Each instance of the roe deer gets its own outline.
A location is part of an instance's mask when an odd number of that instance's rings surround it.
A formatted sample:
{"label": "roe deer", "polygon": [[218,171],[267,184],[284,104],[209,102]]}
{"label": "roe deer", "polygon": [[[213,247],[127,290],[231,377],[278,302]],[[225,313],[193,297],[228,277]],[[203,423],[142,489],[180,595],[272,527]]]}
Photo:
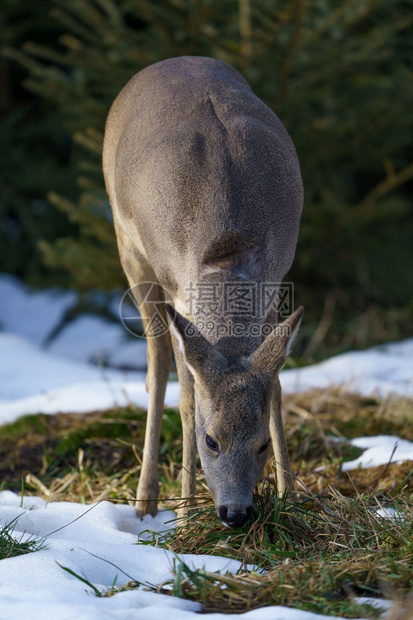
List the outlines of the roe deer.
{"label": "roe deer", "polygon": [[[293,486],[281,415],[281,393],[278,374],[284,364],[300,322],[303,308],[299,308],[283,323],[277,325],[277,310],[256,303],[263,285],[270,283],[275,291],[293,262],[304,193],[294,144],[277,116],[252,92],[246,80],[234,69],[222,61],[199,57],[179,57],[159,62],[137,73],[122,90],[111,107],[106,126],[103,156],[104,175],[112,209],[121,261],[147,329],[155,317],[171,327],[148,339],[147,387],[149,398],[142,467],[137,493],[137,514],[157,513],[158,485],[157,469],[161,421],[173,346],[180,385],[180,409],[183,431],[182,497],[191,498],[195,492],[196,446],[220,519],[229,527],[243,527],[250,518],[253,490],[263,473],[272,440],[277,470],[278,493]],[[146,294],[148,288],[137,283],[153,283],[150,303]]]}

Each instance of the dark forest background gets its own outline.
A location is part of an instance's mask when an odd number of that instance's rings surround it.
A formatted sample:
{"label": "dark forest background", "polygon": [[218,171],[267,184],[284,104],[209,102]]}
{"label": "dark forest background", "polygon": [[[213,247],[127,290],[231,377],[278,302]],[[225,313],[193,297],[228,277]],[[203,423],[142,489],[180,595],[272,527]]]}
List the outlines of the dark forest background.
{"label": "dark forest background", "polygon": [[111,102],[133,73],[156,61],[183,54],[211,56],[229,62],[246,77],[255,92],[278,114],[294,141],[300,159],[305,189],[305,205],[295,263],[287,279],[295,282],[295,303],[307,306],[300,344],[302,357],[308,361],[351,348],[358,348],[413,335],[413,148],[413,0],[158,0],[1,0],[0,29],[3,50],[0,59],[0,257],[1,270],[13,273],[34,287],[76,288],[80,300],[73,312],[86,308],[107,313],[110,294],[127,286],[119,264],[109,205],[104,189],[100,163],[104,123]]}

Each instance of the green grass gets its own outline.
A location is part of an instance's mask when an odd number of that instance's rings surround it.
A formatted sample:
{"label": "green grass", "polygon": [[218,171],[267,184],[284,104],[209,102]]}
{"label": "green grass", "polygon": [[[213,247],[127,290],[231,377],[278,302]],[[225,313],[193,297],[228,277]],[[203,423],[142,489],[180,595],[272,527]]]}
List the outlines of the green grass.
{"label": "green grass", "polygon": [[33,552],[38,551],[44,548],[44,541],[33,536],[27,537],[23,534],[16,536],[14,532],[18,518],[13,520],[13,521],[1,527],[0,528],[0,560],[15,557]]}

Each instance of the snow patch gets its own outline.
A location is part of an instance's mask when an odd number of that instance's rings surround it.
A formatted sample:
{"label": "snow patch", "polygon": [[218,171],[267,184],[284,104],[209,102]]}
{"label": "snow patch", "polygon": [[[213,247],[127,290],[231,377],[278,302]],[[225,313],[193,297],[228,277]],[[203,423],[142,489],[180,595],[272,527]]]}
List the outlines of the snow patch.
{"label": "snow patch", "polygon": [[[44,539],[46,549],[15,558],[5,559],[0,562],[0,584],[1,618],[65,620],[69,618],[84,620],[118,619],[127,620],[134,618],[138,620],[197,620],[200,604],[140,589],[116,594],[108,598],[97,598],[87,585],[61,568],[63,566],[86,579],[103,594],[115,584],[120,586],[132,580],[142,583],[159,584],[172,578],[171,572],[176,556],[169,551],[137,543],[139,534],[148,528],[160,532],[173,525],[174,514],[170,511],[160,512],[155,518],[148,516],[141,520],[137,518],[133,507],[105,502],[88,506],[66,502],[48,503],[36,497],[22,498],[9,491],[0,492],[0,528],[16,518],[15,535],[35,535]],[[239,615],[249,620],[327,620],[326,616],[280,607],[268,607]],[[236,572],[240,566],[239,562],[225,558],[183,554],[181,559],[194,570],[203,568],[212,572]],[[217,613],[205,615],[210,620],[224,620],[228,615]]]}
{"label": "snow patch", "polygon": [[354,446],[365,450],[362,455],[351,461],[343,463],[342,471],[350,471],[358,467],[367,468],[386,464],[390,462],[395,463],[399,463],[408,460],[413,460],[413,443],[395,436],[380,435],[373,437],[362,437],[353,439],[349,442]]}

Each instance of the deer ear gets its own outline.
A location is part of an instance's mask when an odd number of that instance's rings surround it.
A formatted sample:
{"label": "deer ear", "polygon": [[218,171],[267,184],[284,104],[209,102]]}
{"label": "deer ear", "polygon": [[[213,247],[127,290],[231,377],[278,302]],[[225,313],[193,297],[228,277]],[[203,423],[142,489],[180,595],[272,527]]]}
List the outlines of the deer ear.
{"label": "deer ear", "polygon": [[279,372],[283,366],[291,350],[294,341],[299,329],[304,309],[301,305],[291,316],[282,323],[277,325],[270,335],[269,334],[256,351],[250,357],[251,367],[251,371],[260,374]]}
{"label": "deer ear", "polygon": [[185,318],[170,305],[166,304],[166,309],[171,319],[170,328],[179,343],[179,347],[183,354],[188,367],[192,374],[202,374],[208,369],[212,372],[222,370],[227,364],[226,358],[211,344],[206,339],[192,323]]}

